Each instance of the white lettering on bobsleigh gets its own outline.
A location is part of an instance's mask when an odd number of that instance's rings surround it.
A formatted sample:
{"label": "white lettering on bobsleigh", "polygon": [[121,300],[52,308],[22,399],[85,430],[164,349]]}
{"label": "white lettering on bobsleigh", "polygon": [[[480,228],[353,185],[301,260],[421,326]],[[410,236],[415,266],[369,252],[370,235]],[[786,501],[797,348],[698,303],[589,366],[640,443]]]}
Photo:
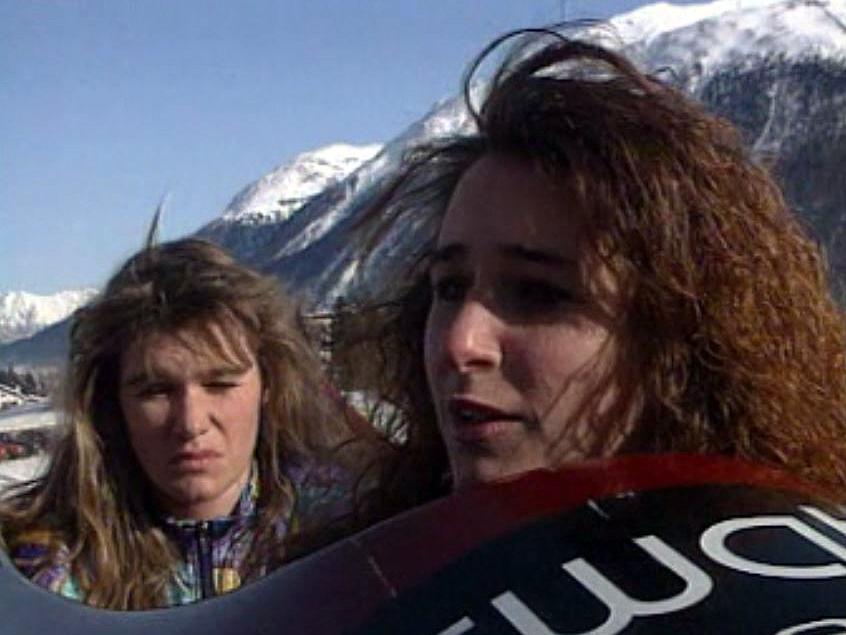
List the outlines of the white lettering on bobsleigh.
{"label": "white lettering on bobsleigh", "polygon": [[[739,517],[722,521],[711,526],[702,533],[699,542],[700,550],[713,562],[740,573],[775,578],[801,580],[846,577],[846,548],[801,520],[790,515]],[[637,617],[643,618],[676,612],[705,601],[715,585],[708,574],[657,536],[649,535],[632,540],[645,552],[684,581],[684,589],[674,596],[658,600],[643,601],[632,598],[583,558],[577,558],[562,564],[562,568],[607,608],[607,619],[593,629],[576,633],[554,631],[510,589],[489,600],[491,604],[521,635],[615,635],[621,632]],[[754,560],[734,553],[726,543],[735,533],[774,528],[790,530],[802,539],[831,555],[834,561],[824,564],[786,565]],[[810,634],[821,628],[846,627],[846,619],[829,617],[784,629],[773,635],[789,635]],[[846,537],[846,523],[812,506],[800,506],[801,511]],[[474,621],[464,616],[437,635],[462,635],[475,627]]]}
{"label": "white lettering on bobsleigh", "polygon": [[[645,602],[632,599],[617,587],[584,559],[579,558],[562,565],[564,570],[577,580],[606,606],[609,616],[601,626],[586,632],[592,635],[612,635],[624,629],[634,617],[670,613],[696,604],[710,593],[713,583],[707,575],[656,536],[646,536],[633,541],[656,560],[681,577],[685,583],[684,591],[665,600]],[[523,635],[554,635],[553,631],[543,624],[533,612],[510,591],[492,600],[492,605]]]}
{"label": "white lettering on bobsleigh", "polygon": [[[731,552],[726,545],[727,538],[738,531],[748,531],[758,528],[788,528],[834,556],[842,562],[846,562],[846,549],[820,532],[792,516],[761,516],[728,520],[715,524],[703,533],[700,539],[700,547],[713,561],[740,572],[776,578],[797,579],[822,579],[846,576],[846,566],[839,563],[820,565],[786,566],[754,561],[739,556]],[[804,506],[799,508],[843,534],[843,523],[817,509]]]}
{"label": "white lettering on bobsleigh", "polygon": [[[825,629],[825,635],[846,635],[846,619],[826,619],[799,625],[782,630],[774,635],[811,635],[815,633],[822,635],[821,629]],[[828,630],[835,627],[841,627],[845,630],[835,631]]]}

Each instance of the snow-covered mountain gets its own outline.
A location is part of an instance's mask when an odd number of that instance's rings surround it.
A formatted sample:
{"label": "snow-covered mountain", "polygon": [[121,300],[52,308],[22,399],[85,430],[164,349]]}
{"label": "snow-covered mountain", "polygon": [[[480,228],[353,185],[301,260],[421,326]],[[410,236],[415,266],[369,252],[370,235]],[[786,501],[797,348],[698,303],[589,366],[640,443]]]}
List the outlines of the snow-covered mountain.
{"label": "snow-covered mountain", "polygon": [[381,150],[381,145],[375,144],[360,146],[345,144],[334,144],[314,151],[301,154],[288,163],[283,164],[246,187],[234,197],[221,216],[221,221],[258,225],[282,222],[286,220],[307,201],[328,187],[343,180],[363,163],[372,158]]}
{"label": "snow-covered mountain", "polygon": [[[621,49],[642,67],[687,90],[714,111],[734,121],[752,147],[773,166],[792,205],[803,215],[828,249],[830,260],[841,281],[846,281],[846,250],[840,247],[846,236],[846,111],[846,0],[718,0],[708,3],[684,6],[661,2],[612,18],[607,25],[586,27],[572,35],[593,38]],[[349,297],[391,275],[391,260],[413,253],[427,227],[406,226],[400,234],[386,237],[369,269],[362,269],[348,235],[360,211],[394,173],[404,151],[415,142],[470,129],[471,122],[459,98],[446,99],[379,150],[378,145],[348,152],[355,157],[336,172],[323,170],[322,163],[309,157],[345,155],[345,145],[301,156],[244,189],[217,219],[199,230],[198,234],[224,245],[245,262],[280,277],[288,286],[310,297],[314,306],[329,308],[339,296]],[[27,341],[0,348],[0,361],[55,355],[55,343],[64,341],[65,331],[58,325]],[[455,69],[456,83],[462,69]]]}
{"label": "snow-covered mountain", "polygon": [[644,7],[612,19],[609,24],[622,41],[627,54],[651,70],[666,68],[675,73],[679,83],[691,93],[699,95],[711,78],[728,67],[750,69],[766,60],[778,59],[794,62],[811,58],[846,59],[846,4],[841,0],[718,0],[707,4],[678,6],[662,2]]}
{"label": "snow-covered mountain", "polygon": [[197,234],[222,245],[236,254],[243,261],[264,271],[278,275],[287,285],[309,297],[315,306],[330,306],[338,296],[348,294],[357,274],[357,258],[352,254],[347,234],[358,210],[384,183],[394,172],[405,149],[419,141],[469,127],[470,119],[459,99],[449,99],[437,105],[425,116],[383,147],[380,152],[364,163],[345,179],[331,184],[318,194],[312,197],[286,221],[259,227],[224,216],[202,228]]}
{"label": "snow-covered mountain", "polygon": [[695,70],[703,77],[722,66],[780,55],[790,58],[841,55],[846,51],[844,24],[846,10],[841,0],[717,0],[709,3],[690,5],[675,5],[665,2],[655,3],[612,18],[609,23],[630,55],[638,55],[653,68],[666,64]]}
{"label": "snow-covered mountain", "polygon": [[[792,203],[807,216],[822,237],[840,236],[838,228],[846,225],[846,187],[837,175],[846,163],[846,0],[718,0],[706,4],[677,6],[662,1],[616,17],[607,24],[589,27],[573,35],[592,38],[621,49],[647,70],[658,73],[696,96],[714,110],[731,119],[742,129],[750,145],[773,161]],[[338,296],[355,295],[354,283],[369,287],[391,268],[384,265],[391,257],[412,251],[424,228],[405,227],[401,236],[389,237],[383,247],[384,260],[375,260],[371,271],[361,271],[347,236],[357,213],[395,169],[404,150],[414,141],[468,129],[470,124],[460,99],[445,100],[390,143],[373,159],[305,204],[292,219],[270,228],[253,229],[240,222],[236,241],[231,223],[224,233],[220,222],[202,228],[200,234],[224,244],[247,262],[278,275],[292,287],[309,293],[317,306],[329,307]],[[846,254],[841,264],[834,256],[835,266],[846,272]]]}
{"label": "snow-covered mountain", "polygon": [[295,213],[316,197],[343,182],[364,163],[370,160],[383,148],[377,144],[358,146],[346,144],[334,144],[317,150],[301,154],[248,185],[236,195],[217,219],[200,232],[217,241],[229,245],[232,251],[240,254],[260,252],[266,238],[271,236],[275,228],[290,220]]}
{"label": "snow-covered mountain", "polygon": [[40,295],[19,291],[0,293],[0,344],[28,337],[50,325],[62,320],[87,301],[97,292],[93,289],[66,290],[52,295]]}

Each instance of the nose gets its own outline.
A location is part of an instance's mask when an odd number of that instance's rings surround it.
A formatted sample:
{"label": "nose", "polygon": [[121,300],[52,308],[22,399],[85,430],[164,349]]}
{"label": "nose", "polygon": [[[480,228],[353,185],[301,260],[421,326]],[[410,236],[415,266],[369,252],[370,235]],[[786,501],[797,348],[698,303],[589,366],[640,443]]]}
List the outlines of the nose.
{"label": "nose", "polygon": [[174,395],[172,407],[172,424],[174,432],[180,439],[189,440],[202,435],[208,430],[210,413],[205,399],[201,392],[189,386],[182,389]]}
{"label": "nose", "polygon": [[446,317],[442,326],[441,341],[442,356],[449,366],[464,373],[498,367],[501,363],[503,354],[502,341],[502,322],[482,301],[467,298],[450,317]]}

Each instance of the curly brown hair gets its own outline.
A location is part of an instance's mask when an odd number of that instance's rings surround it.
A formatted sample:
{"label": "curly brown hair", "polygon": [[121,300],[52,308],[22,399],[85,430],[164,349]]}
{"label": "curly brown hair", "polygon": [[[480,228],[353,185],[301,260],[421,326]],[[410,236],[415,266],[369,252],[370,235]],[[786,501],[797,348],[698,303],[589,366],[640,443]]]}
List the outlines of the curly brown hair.
{"label": "curly brown hair", "polygon": [[202,240],[186,239],[145,248],[126,262],[111,279],[103,292],[74,315],[62,413],[65,431],[44,477],[14,489],[0,508],[4,538],[10,543],[29,530],[50,530],[69,549],[71,572],[91,605],[122,609],[138,609],[166,605],[166,590],[179,556],[158,522],[148,479],[132,451],[118,398],[121,356],[131,345],[157,333],[172,333],[202,354],[225,358],[236,355],[243,364],[252,354],[257,361],[264,389],[261,420],[255,451],[258,479],[256,538],[241,577],[247,581],[263,568],[272,568],[290,556],[290,535],[282,539],[277,530],[280,520],[289,516],[296,496],[285,466],[300,459],[336,461],[335,449],[350,433],[337,401],[329,398],[321,365],[306,336],[295,302],[282,291],[278,281],[239,264],[221,248]]}
{"label": "curly brown hair", "polygon": [[[478,57],[465,78],[465,97],[476,124],[476,132],[436,140],[410,150],[398,175],[369,208],[359,228],[364,251],[375,262],[382,239],[412,224],[424,230],[403,270],[392,269],[393,286],[378,294],[373,306],[380,319],[376,336],[385,359],[381,393],[399,415],[396,450],[382,488],[384,508],[396,510],[445,492],[446,455],[437,430],[423,366],[423,337],[431,295],[427,278],[428,259],[453,190],[470,165],[492,152],[530,162],[554,182],[566,181],[579,200],[561,210],[583,209],[590,243],[628,294],[622,317],[626,323],[625,362],[633,366],[638,385],[616,412],[636,404],[641,416],[621,451],[718,453],[780,466],[842,498],[846,498],[846,334],[843,316],[830,291],[824,254],[789,208],[771,175],[753,160],[731,123],[707,113],[699,103],[639,70],[623,56],[600,46],[543,29],[511,34],[497,40]],[[521,38],[490,80],[481,107],[474,111],[471,97],[474,72],[490,53],[516,34]]]}

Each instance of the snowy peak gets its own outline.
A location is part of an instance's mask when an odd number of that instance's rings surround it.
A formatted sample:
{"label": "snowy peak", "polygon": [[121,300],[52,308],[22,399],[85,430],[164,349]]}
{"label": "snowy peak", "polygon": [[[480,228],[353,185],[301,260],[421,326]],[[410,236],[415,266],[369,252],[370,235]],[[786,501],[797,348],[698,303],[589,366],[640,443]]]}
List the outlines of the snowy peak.
{"label": "snowy peak", "polygon": [[52,295],[40,295],[17,291],[0,293],[0,344],[31,336],[38,331],[65,318],[91,298],[97,291],[93,289],[63,291]]}
{"label": "snowy peak", "polygon": [[609,21],[611,33],[602,33],[602,26],[596,29],[600,38],[622,41],[628,53],[650,70],[669,68],[674,71],[683,70],[683,79],[687,89],[697,93],[704,81],[718,69],[744,67],[766,58],[781,58],[791,60],[807,59],[815,56],[846,59],[846,0],[718,0],[710,3],[681,6],[660,2],[617,16]]}
{"label": "snowy peak", "polygon": [[784,0],[717,0],[698,4],[677,5],[669,2],[658,2],[642,6],[629,12],[616,15],[610,21],[623,41],[628,42],[639,41],[647,44],[656,37],[667,32],[685,28],[702,21],[717,18],[721,20],[732,17],[725,14],[737,14],[747,11],[754,11],[776,4],[783,4]]}
{"label": "snowy peak", "polygon": [[363,164],[371,159],[381,150],[382,146],[377,144],[358,146],[343,144],[335,144],[310,152],[300,154],[292,161],[277,168],[246,187],[238,193],[224,211],[220,220],[251,225],[263,225],[286,220],[314,196],[334,184],[341,181]]}

